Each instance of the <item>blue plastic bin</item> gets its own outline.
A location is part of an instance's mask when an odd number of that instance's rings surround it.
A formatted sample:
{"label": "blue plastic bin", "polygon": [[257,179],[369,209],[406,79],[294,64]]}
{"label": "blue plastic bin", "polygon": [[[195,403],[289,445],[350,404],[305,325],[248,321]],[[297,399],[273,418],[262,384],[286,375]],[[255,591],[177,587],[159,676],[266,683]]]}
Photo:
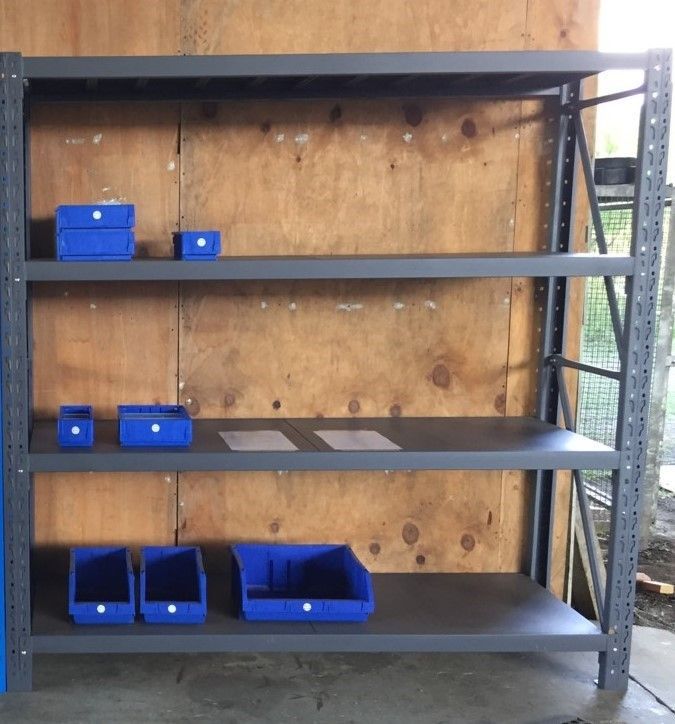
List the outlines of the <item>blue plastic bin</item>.
{"label": "blue plastic bin", "polygon": [[241,544],[232,547],[233,559],[233,592],[242,618],[249,620],[288,621],[341,621],[364,622],[374,610],[374,595],[370,574],[347,545],[273,545]]}
{"label": "blue plastic bin", "polygon": [[118,409],[119,423],[119,439],[122,446],[176,446],[187,447],[192,443],[192,421],[183,405],[120,405]]}
{"label": "blue plastic bin", "polygon": [[133,231],[126,229],[65,229],[57,232],[57,259],[63,261],[127,261],[132,259],[135,251],[135,236]]}
{"label": "blue plastic bin", "polygon": [[206,577],[203,565],[201,550],[197,547],[146,547],[141,550],[140,591],[140,611],[147,623],[167,623],[188,624],[203,623],[207,613],[206,592]]}
{"label": "blue plastic bin", "polygon": [[174,259],[191,260],[215,260],[219,255],[221,248],[221,236],[219,231],[210,230],[212,231],[189,231],[177,232],[173,234],[174,254]]}
{"label": "blue plastic bin", "polygon": [[65,405],[60,407],[59,417],[57,425],[57,432],[59,445],[63,447],[89,447],[93,445],[94,435],[94,429],[93,408],[89,405]]}
{"label": "blue plastic bin", "polygon": [[131,229],[135,224],[135,208],[133,204],[102,204],[98,205],[59,205],[56,210],[56,227],[58,232],[64,229]]}
{"label": "blue plastic bin", "polygon": [[69,612],[76,624],[133,624],[135,610],[134,576],[129,548],[102,547],[88,548],[71,548],[69,579]]}

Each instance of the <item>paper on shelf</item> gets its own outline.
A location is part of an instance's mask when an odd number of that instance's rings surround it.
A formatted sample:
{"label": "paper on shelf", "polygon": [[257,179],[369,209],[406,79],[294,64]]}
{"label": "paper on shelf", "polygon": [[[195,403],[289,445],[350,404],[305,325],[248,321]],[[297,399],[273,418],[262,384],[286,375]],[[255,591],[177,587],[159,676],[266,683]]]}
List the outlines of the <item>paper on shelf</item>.
{"label": "paper on shelf", "polygon": [[244,451],[248,452],[263,451],[297,451],[298,449],[281,431],[275,430],[250,430],[248,431],[220,431],[219,435],[232,451]]}
{"label": "paper on shelf", "polygon": [[372,430],[315,430],[315,434],[321,438],[331,447],[336,450],[347,451],[357,451],[361,450],[370,451],[386,451],[401,450],[401,447],[397,445],[383,435],[376,431]]}

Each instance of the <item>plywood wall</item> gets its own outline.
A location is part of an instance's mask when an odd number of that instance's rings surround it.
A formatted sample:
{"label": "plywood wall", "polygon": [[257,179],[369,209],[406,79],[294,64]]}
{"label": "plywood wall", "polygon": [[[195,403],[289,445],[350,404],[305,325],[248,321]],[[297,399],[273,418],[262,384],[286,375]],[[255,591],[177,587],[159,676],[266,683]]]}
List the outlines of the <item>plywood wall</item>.
{"label": "plywood wall", "polygon": [[[439,100],[199,104],[37,108],[33,118],[33,241],[37,254],[51,253],[53,208],[58,202],[126,200],[136,203],[140,254],[168,256],[170,232],[177,228],[220,227],[225,254],[430,252],[539,249],[544,238],[551,127],[547,109],[536,103]],[[537,338],[537,307],[532,279],[496,280],[233,284],[131,285],[127,290],[99,285],[37,285],[35,308],[35,403],[38,416],[52,417],[61,402],[92,402],[100,416],[112,416],[118,402],[180,400],[196,416],[463,415],[528,414],[532,411]],[[42,475],[36,479],[36,538],[39,543],[180,541],[221,544],[234,540],[348,540],[373,570],[519,570],[523,564],[529,485],[523,472],[478,472]],[[0,7],[0,46],[33,55],[322,52],[557,48],[593,48],[596,40],[597,3],[578,0],[343,0],[146,0],[5,0]],[[559,497],[557,583],[564,567],[569,485],[562,484]]]}

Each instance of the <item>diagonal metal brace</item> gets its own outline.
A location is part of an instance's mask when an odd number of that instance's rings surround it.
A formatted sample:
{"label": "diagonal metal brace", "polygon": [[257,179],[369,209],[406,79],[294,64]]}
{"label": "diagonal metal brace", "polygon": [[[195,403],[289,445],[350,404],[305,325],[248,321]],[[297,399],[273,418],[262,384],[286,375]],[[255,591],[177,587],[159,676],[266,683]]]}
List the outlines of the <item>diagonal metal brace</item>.
{"label": "diagonal metal brace", "polygon": [[[601,254],[609,254],[604,231],[594,179],[592,164],[580,111],[576,110],[572,113],[574,125],[576,130],[576,139],[581,159],[587,192],[598,248]],[[608,300],[613,330],[620,360],[623,358],[623,327],[613,279],[611,276],[604,276],[604,282]]]}
{"label": "diagonal metal brace", "polygon": [[[573,476],[577,493],[582,524],[587,546],[593,589],[595,596],[600,624],[604,631],[604,591],[601,582],[600,569],[601,563],[598,559],[596,548],[591,543],[594,533],[594,526],[582,470],[572,470]],[[565,425],[568,430],[575,432],[574,418],[564,377],[562,365],[558,364],[556,360],[551,359],[557,377],[560,401]]]}

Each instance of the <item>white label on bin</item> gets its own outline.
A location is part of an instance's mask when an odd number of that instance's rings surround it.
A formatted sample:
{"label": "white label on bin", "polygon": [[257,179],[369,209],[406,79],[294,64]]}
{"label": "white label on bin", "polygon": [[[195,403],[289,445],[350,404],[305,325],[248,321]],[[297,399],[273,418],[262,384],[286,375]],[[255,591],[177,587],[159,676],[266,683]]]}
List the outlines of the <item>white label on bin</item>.
{"label": "white label on bin", "polygon": [[99,220],[102,218],[102,214],[100,210],[94,210],[92,214],[93,219],[98,220]]}
{"label": "white label on bin", "polygon": [[207,242],[206,243],[206,239],[202,237],[199,237],[196,242],[197,246],[201,248],[205,247]]}
{"label": "white label on bin", "polygon": [[302,607],[304,612],[309,612],[312,610],[312,606],[311,603],[307,602],[305,602]]}
{"label": "white label on bin", "polygon": [[152,432],[156,433],[160,431],[160,425],[156,423],[153,423],[151,427]]}
{"label": "white label on bin", "polygon": [[103,604],[99,604],[96,609],[99,614],[101,614],[105,613],[106,609],[106,608]]}
{"label": "white label on bin", "polygon": [[400,450],[402,448],[377,431],[371,430],[316,430],[315,434],[321,438],[331,447],[336,450],[350,451],[369,450],[393,451]]}
{"label": "white label on bin", "polygon": [[78,435],[80,432],[80,428],[77,426],[72,426],[71,429],[71,433],[74,435]]}
{"label": "white label on bin", "polygon": [[173,604],[169,604],[167,608],[168,612],[172,614],[174,614],[175,613],[177,609],[175,605]]}

